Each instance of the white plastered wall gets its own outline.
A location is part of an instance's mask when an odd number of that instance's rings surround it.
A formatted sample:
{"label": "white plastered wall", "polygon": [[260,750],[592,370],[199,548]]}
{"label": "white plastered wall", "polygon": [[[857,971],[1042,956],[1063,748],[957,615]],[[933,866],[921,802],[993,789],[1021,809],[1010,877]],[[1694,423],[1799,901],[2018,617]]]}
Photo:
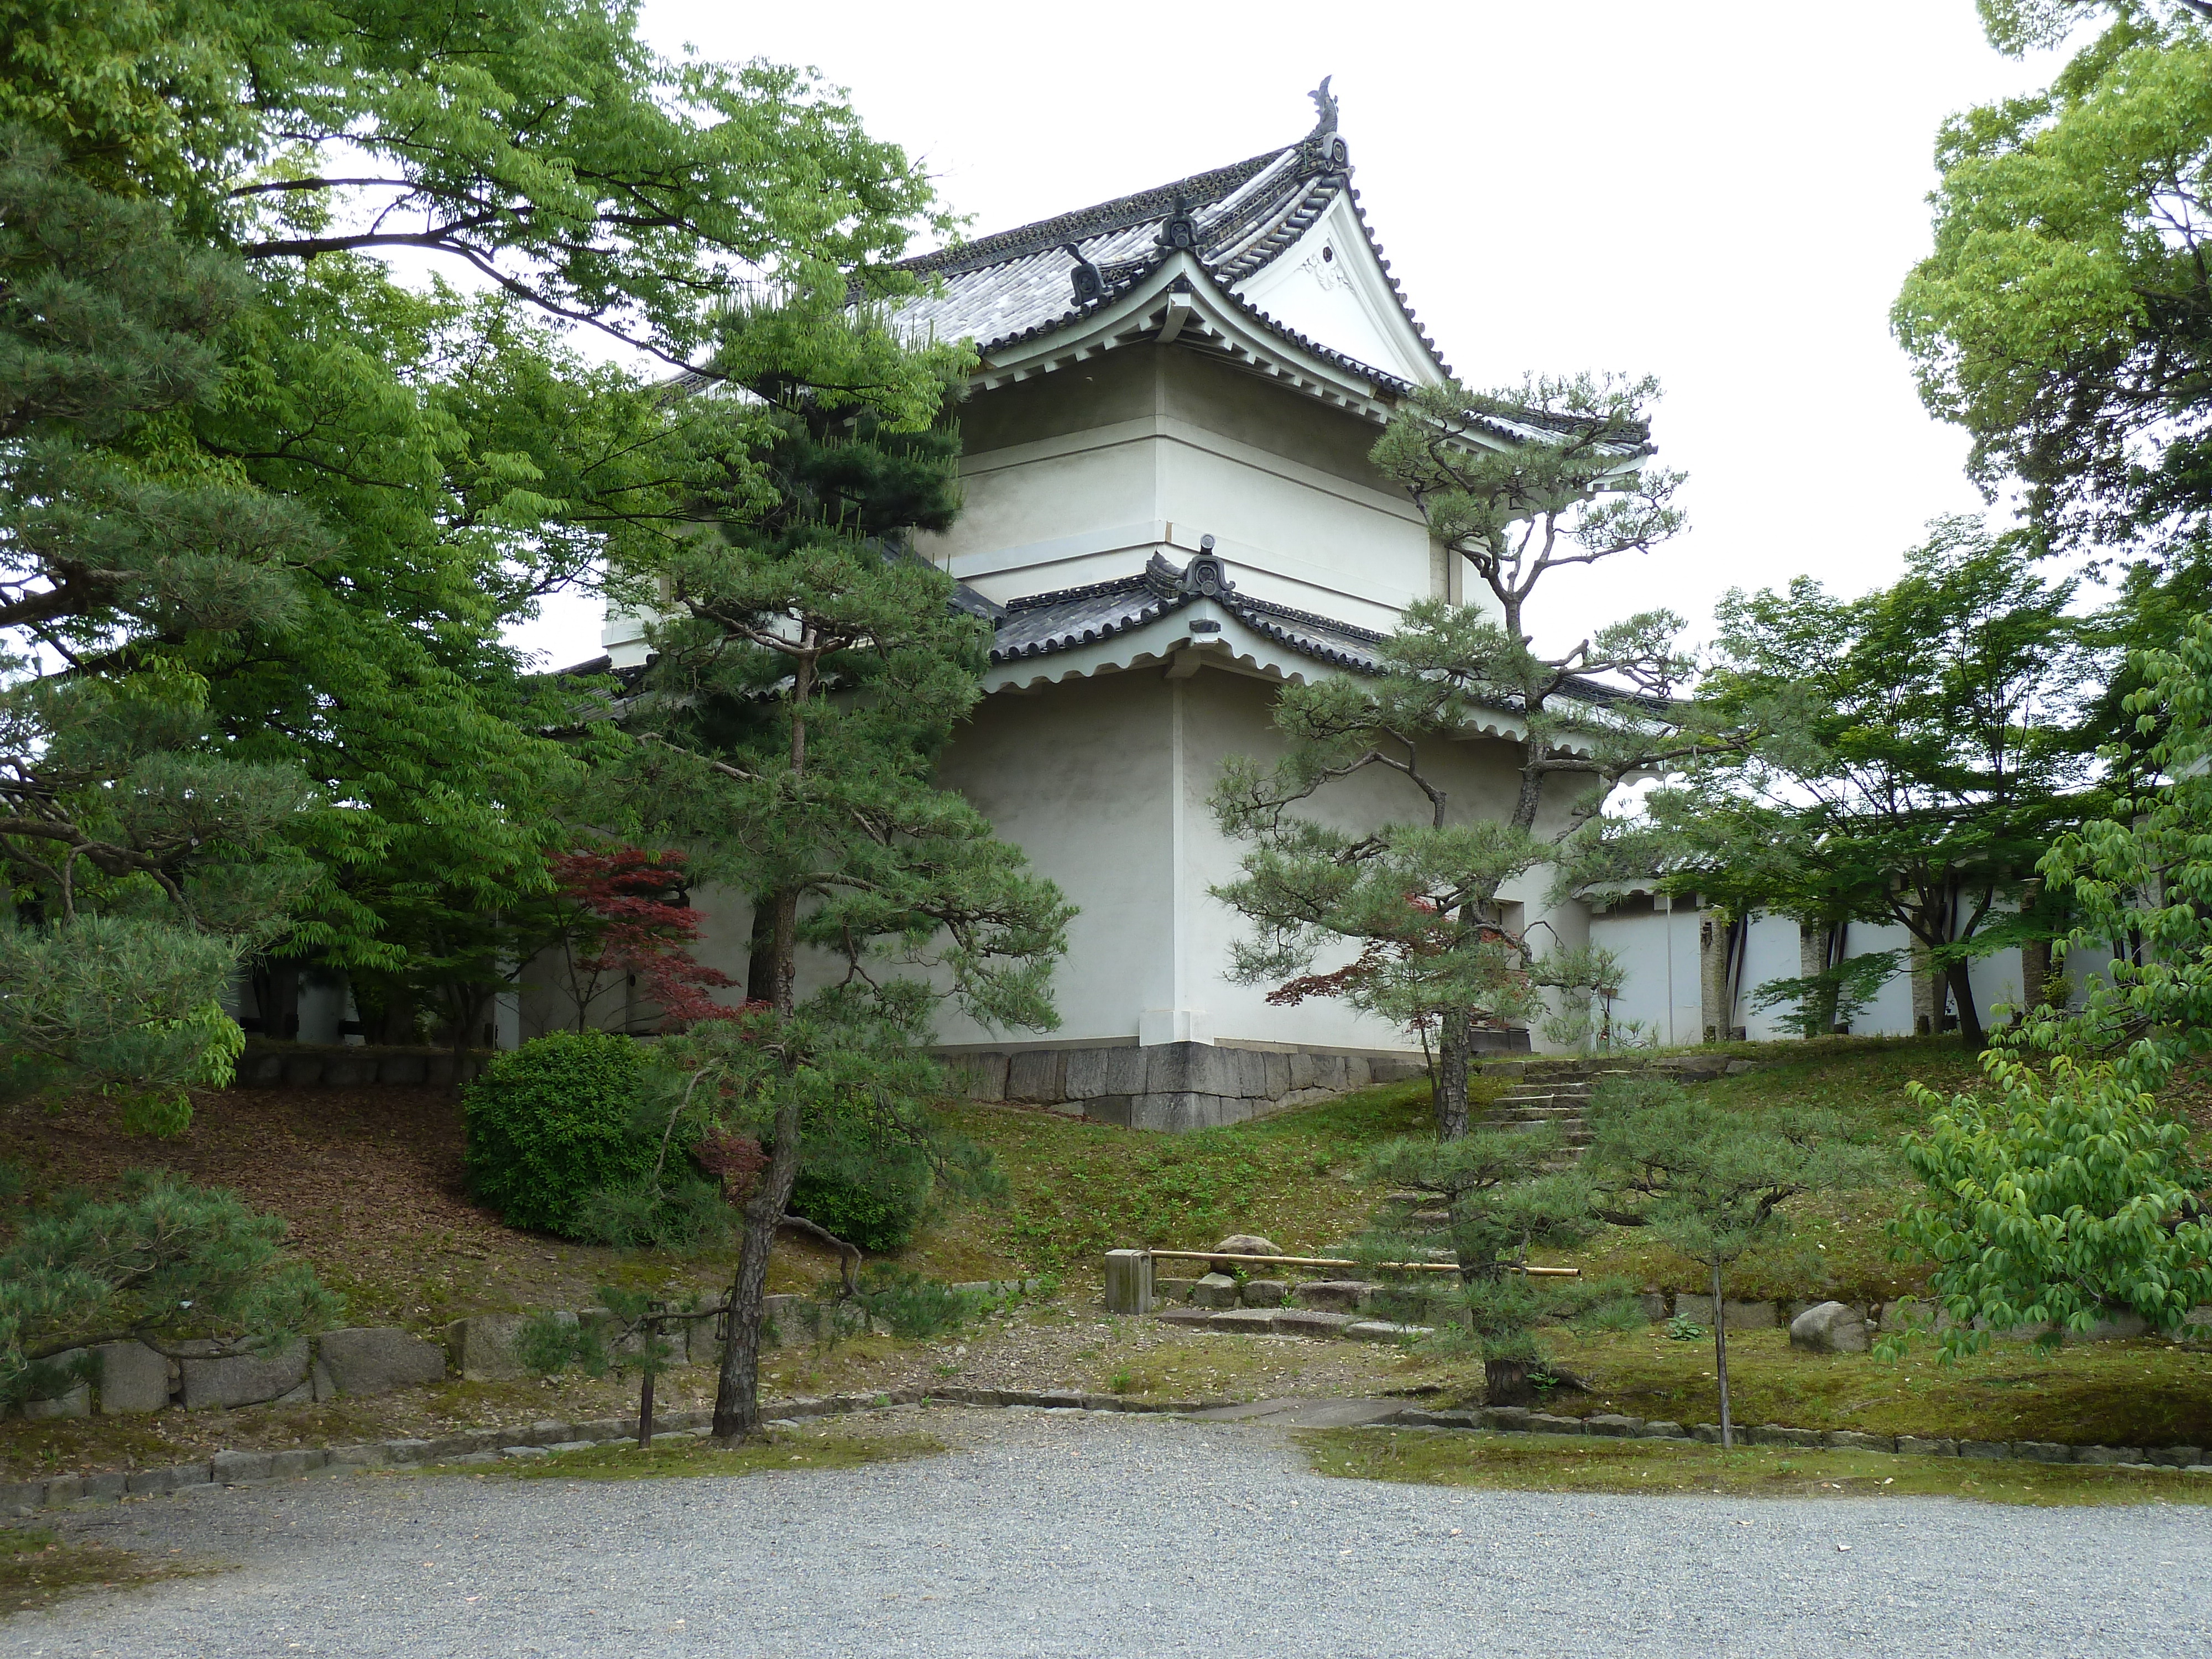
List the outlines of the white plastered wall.
{"label": "white plastered wall", "polygon": [[1381,429],[1368,420],[1190,349],[1133,346],[1012,386],[979,394],[963,409],[963,513],[950,532],[917,538],[921,550],[996,601],[1127,576],[1141,570],[1155,550],[1180,564],[1211,534],[1240,589],[1266,599],[1382,631],[1408,602],[1439,591],[1438,565],[1425,521],[1408,500],[1386,484],[1366,459]]}

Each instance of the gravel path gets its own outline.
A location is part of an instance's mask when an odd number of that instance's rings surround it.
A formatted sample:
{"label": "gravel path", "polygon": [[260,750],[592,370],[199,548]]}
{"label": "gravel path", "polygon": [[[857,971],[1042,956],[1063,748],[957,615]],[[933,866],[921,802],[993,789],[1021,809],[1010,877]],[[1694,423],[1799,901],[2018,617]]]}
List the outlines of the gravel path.
{"label": "gravel path", "polygon": [[2028,1510],[1914,1499],[1819,1502],[1613,1498],[1445,1490],[1319,1480],[1274,1426],[1068,1413],[892,1413],[898,1427],[930,1427],[962,1447],[953,1456],[842,1473],[613,1484],[371,1478],[283,1484],[70,1516],[70,1530],[159,1553],[177,1546],[240,1563],[230,1574],[84,1601],[0,1624],[0,1654],[171,1659],[171,1656],[544,1656],[1007,1659],[1011,1656],[1324,1659],[1328,1656],[1829,1656],[1843,1651],[1926,1656],[2212,1655],[2212,1524],[2197,1507]]}

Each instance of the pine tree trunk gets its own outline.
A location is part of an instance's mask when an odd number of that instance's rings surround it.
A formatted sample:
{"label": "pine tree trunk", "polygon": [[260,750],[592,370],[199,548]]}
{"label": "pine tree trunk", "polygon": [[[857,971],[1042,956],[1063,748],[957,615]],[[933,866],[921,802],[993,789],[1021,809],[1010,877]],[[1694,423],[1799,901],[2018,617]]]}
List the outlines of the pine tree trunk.
{"label": "pine tree trunk", "polygon": [[1468,1071],[1470,1020],[1463,1010],[1447,1012],[1440,1021],[1438,1058],[1433,1085],[1438,1139],[1444,1142],[1465,1137],[1468,1126]]}
{"label": "pine tree trunk", "polygon": [[769,893],[755,896],[746,982],[746,997],[749,1001],[772,1005],[775,1002],[776,923],[781,894]]}
{"label": "pine tree trunk", "polygon": [[744,1210],[744,1225],[738,1267],[730,1292],[712,1431],[716,1443],[728,1445],[758,1434],[760,1425],[758,1390],[759,1346],[764,1310],[766,1273],[777,1229],[798,1173],[799,1125],[796,1091],[789,1091],[777,1113],[773,1153],[756,1191]]}
{"label": "pine tree trunk", "polygon": [[1528,1363],[1525,1358],[1486,1359],[1485,1363],[1486,1382],[1484,1400],[1486,1406],[1523,1406],[1532,1403],[1534,1393],[1528,1382]]}

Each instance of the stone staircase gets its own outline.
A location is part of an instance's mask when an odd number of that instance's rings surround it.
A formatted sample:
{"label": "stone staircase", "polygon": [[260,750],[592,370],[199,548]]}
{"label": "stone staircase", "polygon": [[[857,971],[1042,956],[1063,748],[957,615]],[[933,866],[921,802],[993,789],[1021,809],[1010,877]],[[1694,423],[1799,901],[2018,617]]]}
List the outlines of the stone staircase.
{"label": "stone staircase", "polygon": [[1621,1073],[1621,1068],[1566,1062],[1542,1067],[1532,1064],[1498,1101],[1474,1121],[1479,1124],[1507,1130],[1534,1130],[1548,1125],[1559,1129],[1567,1151],[1563,1164],[1578,1161],[1593,1139],[1584,1120],[1595,1085],[1607,1077]]}

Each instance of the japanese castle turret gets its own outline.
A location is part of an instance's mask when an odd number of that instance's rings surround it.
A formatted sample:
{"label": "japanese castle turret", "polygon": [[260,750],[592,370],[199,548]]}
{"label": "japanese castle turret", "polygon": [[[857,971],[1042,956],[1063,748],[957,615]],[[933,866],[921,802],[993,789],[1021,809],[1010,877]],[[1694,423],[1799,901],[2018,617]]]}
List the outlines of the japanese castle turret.
{"label": "japanese castle turret", "polygon": [[[1370,465],[1368,453],[1401,397],[1450,374],[1392,276],[1364,213],[1326,82],[1316,127],[1283,148],[908,262],[938,282],[899,313],[902,327],[974,342],[981,357],[962,412],[965,509],[950,533],[919,541],[997,631],[983,702],[948,754],[942,772],[1080,907],[1054,988],[1064,1025],[1048,1040],[1017,1042],[945,1015],[938,1035],[982,1097],[1032,1101],[1105,1121],[1153,1127],[1202,1127],[1422,1066],[1411,1035],[1333,1000],[1271,1006],[1267,988],[1231,982],[1229,951],[1245,924],[1207,890],[1236,873],[1240,852],[1216,830],[1207,803],[1226,757],[1276,753],[1270,702],[1284,684],[1371,670],[1376,647],[1408,603],[1428,595],[1474,602],[1418,509]],[[1506,816],[1518,788],[1508,711],[1443,762],[1454,815]],[[1405,780],[1372,772],[1312,804],[1350,823],[1429,811]],[[742,900],[707,893],[707,957],[742,981],[750,917]],[[1508,891],[1512,920],[1576,945],[1589,937],[1583,906],[1546,911],[1541,873]],[[644,659],[641,625],[617,616],[605,637],[616,668]],[[1487,1033],[1498,1048],[1527,1049],[1526,1031]]]}

